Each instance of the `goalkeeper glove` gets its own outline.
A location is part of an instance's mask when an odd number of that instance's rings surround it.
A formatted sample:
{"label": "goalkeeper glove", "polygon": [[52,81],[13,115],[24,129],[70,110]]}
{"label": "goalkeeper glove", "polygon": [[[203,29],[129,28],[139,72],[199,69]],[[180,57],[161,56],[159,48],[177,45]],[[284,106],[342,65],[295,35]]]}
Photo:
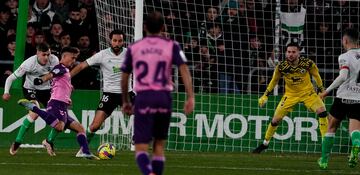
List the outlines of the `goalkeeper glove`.
{"label": "goalkeeper glove", "polygon": [[34,81],[34,85],[39,85],[43,84],[43,80],[40,78],[35,78]]}
{"label": "goalkeeper glove", "polygon": [[259,98],[258,103],[259,103],[259,107],[263,107],[267,102],[268,101],[268,97],[265,95],[263,95],[263,96]]}

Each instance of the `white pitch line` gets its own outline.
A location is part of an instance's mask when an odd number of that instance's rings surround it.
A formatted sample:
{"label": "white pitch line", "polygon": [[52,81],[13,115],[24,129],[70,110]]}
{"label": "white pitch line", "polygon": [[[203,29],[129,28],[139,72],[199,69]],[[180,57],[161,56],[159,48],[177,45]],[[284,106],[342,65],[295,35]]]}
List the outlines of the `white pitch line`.
{"label": "white pitch line", "polygon": [[[306,173],[317,172],[323,172],[329,174],[341,174],[345,173],[350,174],[360,174],[360,173],[355,171],[351,172],[340,170],[297,170],[291,169],[269,168],[255,168],[233,167],[227,167],[221,166],[223,167],[205,166],[190,166],[174,165],[176,166],[170,165],[165,166],[168,168],[177,168],[198,169],[206,169],[227,170],[238,170],[259,171],[264,171],[285,172],[289,173],[290,172],[295,172],[297,173],[302,172]],[[33,166],[91,166],[112,167],[128,167],[132,165],[126,164],[101,164],[89,163],[85,164],[75,163],[32,163],[10,162],[0,162],[0,165],[12,165]]]}

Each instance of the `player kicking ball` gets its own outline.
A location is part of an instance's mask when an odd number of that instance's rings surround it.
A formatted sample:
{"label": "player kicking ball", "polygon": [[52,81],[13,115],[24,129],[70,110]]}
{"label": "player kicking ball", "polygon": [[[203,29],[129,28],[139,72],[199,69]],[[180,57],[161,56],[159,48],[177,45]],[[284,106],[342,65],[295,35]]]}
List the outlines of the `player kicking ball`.
{"label": "player kicking ball", "polygon": [[77,132],[77,140],[83,152],[82,157],[90,159],[94,159],[99,160],[99,158],[90,153],[84,127],[78,122],[68,115],[67,111],[68,107],[71,103],[70,97],[73,88],[71,84],[71,78],[70,74],[69,69],[74,63],[76,59],[79,52],[78,48],[67,47],[62,50],[60,64],[56,65],[51,72],[45,75],[41,78],[37,78],[34,80],[34,84],[41,84],[51,79],[52,79],[52,88],[50,100],[47,107],[46,111],[41,110],[34,104],[30,101],[26,99],[19,99],[18,104],[23,106],[27,109],[38,114],[47,124],[56,129],[57,132],[61,132],[68,128],[76,132]]}

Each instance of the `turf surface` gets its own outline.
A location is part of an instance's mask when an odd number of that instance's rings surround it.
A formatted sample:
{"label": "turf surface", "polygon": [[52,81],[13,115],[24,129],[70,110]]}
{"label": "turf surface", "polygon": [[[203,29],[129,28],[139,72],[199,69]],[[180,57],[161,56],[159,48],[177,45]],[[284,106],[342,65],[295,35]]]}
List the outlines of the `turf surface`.
{"label": "turf surface", "polygon": [[[360,174],[360,165],[352,169],[347,166],[347,155],[332,155],[329,165],[329,169],[325,171],[318,168],[316,161],[319,155],[315,154],[300,154],[278,153],[268,152],[263,154],[257,155],[249,153],[214,153],[192,152],[176,152],[172,151],[167,153],[167,157],[165,174],[170,175],[233,175],[242,174],[246,175],[283,174],[297,174],[301,175],[308,174]],[[135,164],[134,157],[134,153],[129,151],[118,151],[114,159],[98,161],[73,157],[78,150],[62,149],[56,151],[57,157],[49,157],[44,149],[21,149],[16,156],[9,155],[8,148],[0,148],[0,175],[14,174],[17,175],[30,175],[34,174],[39,175],[66,175],[70,174],[85,175],[104,175],[102,174],[133,175],[140,174]]]}

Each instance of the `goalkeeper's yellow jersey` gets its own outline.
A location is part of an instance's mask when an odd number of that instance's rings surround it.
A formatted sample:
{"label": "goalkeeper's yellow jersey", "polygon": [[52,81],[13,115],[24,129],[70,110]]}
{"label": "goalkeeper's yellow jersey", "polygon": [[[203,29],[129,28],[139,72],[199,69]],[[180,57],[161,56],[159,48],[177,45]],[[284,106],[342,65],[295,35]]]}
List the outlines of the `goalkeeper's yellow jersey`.
{"label": "goalkeeper's yellow jersey", "polygon": [[315,63],[311,60],[307,58],[301,57],[300,56],[298,66],[294,67],[290,65],[287,61],[282,61],[276,68],[273,74],[272,79],[267,88],[266,93],[271,92],[282,76],[284,77],[285,83],[285,94],[289,96],[301,96],[306,93],[314,91],[314,88],[311,81],[311,76],[313,76],[316,82],[317,87],[322,91],[324,89],[320,75],[317,67]]}

